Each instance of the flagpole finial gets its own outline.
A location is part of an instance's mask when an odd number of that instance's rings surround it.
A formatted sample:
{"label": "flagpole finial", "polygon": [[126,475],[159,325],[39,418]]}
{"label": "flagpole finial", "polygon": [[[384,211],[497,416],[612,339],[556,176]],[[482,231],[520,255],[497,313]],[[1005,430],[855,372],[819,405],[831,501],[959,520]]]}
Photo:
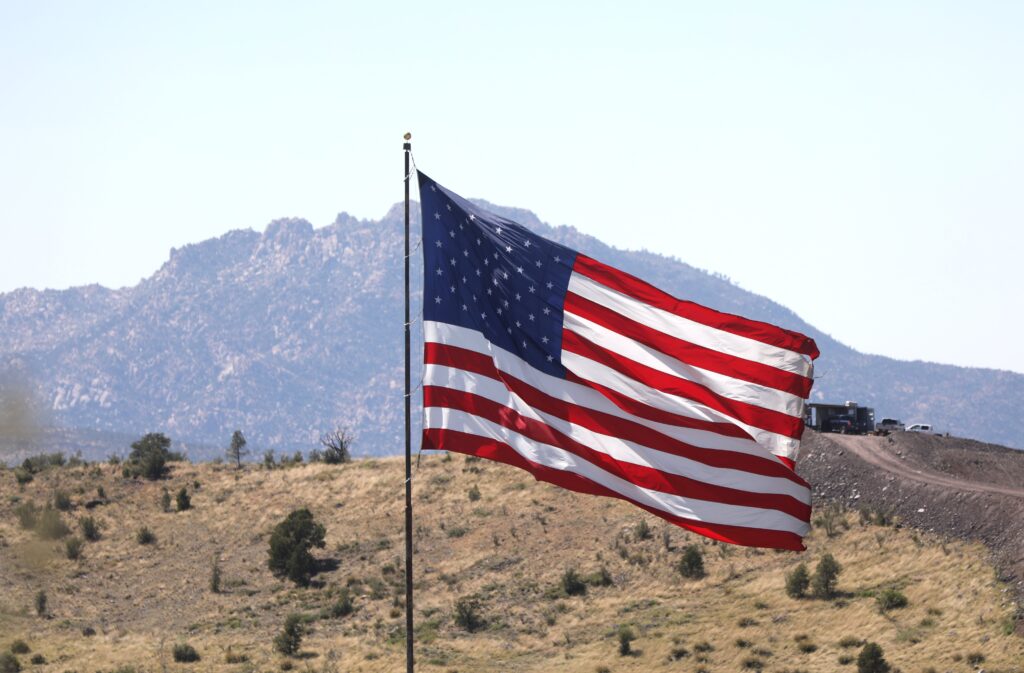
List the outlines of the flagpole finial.
{"label": "flagpole finial", "polygon": [[410,141],[412,137],[412,135],[410,132],[406,132],[403,137],[405,141]]}

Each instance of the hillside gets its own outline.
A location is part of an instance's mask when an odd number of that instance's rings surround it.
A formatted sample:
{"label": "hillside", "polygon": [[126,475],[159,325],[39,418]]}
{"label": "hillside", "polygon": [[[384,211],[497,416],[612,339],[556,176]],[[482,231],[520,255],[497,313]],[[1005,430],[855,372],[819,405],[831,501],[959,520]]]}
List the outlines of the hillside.
{"label": "hillside", "polygon": [[[914,529],[868,522],[852,510],[830,516],[819,498],[818,523],[803,554],[768,552],[708,543],[621,502],[569,493],[535,482],[521,471],[485,461],[430,455],[419,460],[414,475],[418,660],[421,671],[649,671],[837,671],[858,653],[861,639],[880,643],[888,660],[903,671],[970,671],[981,656],[986,671],[1023,671],[1024,641],[1010,632],[1015,608],[1011,586],[999,579],[984,546]],[[45,470],[20,489],[10,469],[0,476],[0,647],[18,637],[48,661],[33,671],[192,670],[227,671],[285,670],[288,665],[319,671],[397,671],[403,662],[402,465],[399,459],[368,459],[341,466],[309,465],[268,470],[249,465],[238,471],[226,465],[174,463],[170,478],[153,483],[122,478],[120,466],[103,464]],[[302,589],[274,578],[266,567],[268,533],[290,510],[307,505],[327,529],[316,586]],[[67,523],[90,514],[100,522],[101,539],[86,544],[80,561],[65,559],[60,546],[19,528],[13,509],[21,503],[50,501],[58,488],[72,496]],[[827,550],[842,563],[837,600],[792,599],[784,591],[784,575],[803,560],[812,567]],[[270,646],[287,614],[306,614],[310,631],[297,660],[286,660]],[[476,596],[485,625],[471,634],[454,624],[455,602],[462,596]],[[567,596],[560,590],[562,574],[571,567],[587,578],[606,570],[612,585],[590,584],[584,596]],[[687,544],[697,544],[704,554],[705,579],[685,579],[675,570]],[[183,487],[191,493],[192,510],[164,513],[159,500],[165,487],[173,494]],[[907,607],[880,612],[874,596],[887,587],[897,587],[908,599]],[[197,665],[171,661],[171,646],[187,641],[203,657]],[[633,655],[620,656],[616,634],[623,624],[634,631]],[[331,616],[344,587],[350,588],[355,610],[351,615]],[[215,554],[222,570],[223,593],[211,594],[208,585]],[[46,618],[34,616],[33,597],[42,588],[49,598]],[[138,545],[135,534],[143,525],[155,532],[156,544]],[[888,505],[863,494],[857,503],[871,511]],[[825,466],[839,452],[815,453],[812,461]],[[820,489],[844,483],[846,476],[820,483]],[[829,438],[811,438],[810,442],[823,450]],[[227,664],[228,652],[247,661]]]}
{"label": "hillside", "polygon": [[[303,220],[275,220],[263,232],[239,231],[172,251],[167,264],[136,286],[114,290],[93,286],[60,291],[17,290],[0,296],[0,400],[14,383],[36,409],[35,424],[88,431],[88,437],[51,429],[33,437],[0,433],[0,457],[13,461],[28,454],[57,448],[99,459],[127,449],[125,438],[149,431],[165,431],[196,460],[218,455],[235,429],[243,429],[253,449],[309,450],[322,432],[344,424],[357,433],[356,452],[363,455],[392,455],[401,449],[402,391],[402,335],[401,208],[395,207],[380,221],[359,220],[342,213],[333,224],[317,229]],[[814,336],[822,350],[813,397],[823,401],[855,400],[875,407],[880,415],[928,421],[951,433],[1024,449],[1024,374],[903,361],[858,353],[805,322],[788,309],[679,260],[649,252],[617,250],[570,227],[549,227],[528,211],[489,206],[540,233],[645,278],[674,293],[715,308],[773,322]],[[419,304],[420,271],[414,268],[414,310]]]}

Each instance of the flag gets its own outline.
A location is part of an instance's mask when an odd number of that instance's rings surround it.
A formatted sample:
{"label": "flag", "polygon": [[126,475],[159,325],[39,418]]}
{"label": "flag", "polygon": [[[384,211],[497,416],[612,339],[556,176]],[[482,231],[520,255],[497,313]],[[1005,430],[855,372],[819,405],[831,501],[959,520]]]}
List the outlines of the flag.
{"label": "flag", "polygon": [[819,354],[813,340],[800,334],[677,299],[641,280],[552,241],[464,199],[419,172],[424,264],[424,448],[466,453],[522,468],[539,479],[573,491],[624,499],[678,526],[715,539],[741,545],[801,550],[810,519],[810,488],[793,470],[803,428],[803,409],[812,384],[812,360]]}

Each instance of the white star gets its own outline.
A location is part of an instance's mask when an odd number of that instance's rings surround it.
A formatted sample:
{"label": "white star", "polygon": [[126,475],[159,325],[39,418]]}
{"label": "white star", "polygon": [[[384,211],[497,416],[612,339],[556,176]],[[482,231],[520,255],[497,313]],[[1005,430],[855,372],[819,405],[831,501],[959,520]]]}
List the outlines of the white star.
{"label": "white star", "polygon": [[553,283],[549,281],[549,282],[546,283],[547,290],[548,288],[549,290],[553,288]]}
{"label": "white star", "polygon": [[485,266],[489,265],[489,259],[485,257],[483,261],[484,261]]}
{"label": "white star", "polygon": [[543,336],[542,339],[542,343],[546,344],[549,342],[549,338],[545,336]]}
{"label": "white star", "polygon": [[468,249],[463,251],[464,257],[468,257],[469,255]]}
{"label": "white star", "polygon": [[494,286],[498,286],[498,282],[497,278],[494,278],[492,281],[492,282]]}
{"label": "white star", "polygon": [[521,300],[521,295],[518,293],[516,293],[515,295],[515,299],[518,301]]}
{"label": "white star", "polygon": [[554,257],[554,261],[557,263],[561,261],[561,260],[560,256],[555,255],[557,256]]}
{"label": "white star", "polygon": [[549,315],[550,313],[550,308],[545,306],[543,310],[543,312],[545,315]]}
{"label": "white star", "polygon": [[472,296],[473,301],[475,302],[477,301],[477,297],[474,293]]}
{"label": "white star", "polygon": [[531,293],[535,293],[535,287],[531,285],[529,288],[529,292]]}
{"label": "white star", "polygon": [[493,294],[493,292],[491,288],[487,288],[487,293],[489,296]]}
{"label": "white star", "polygon": [[481,319],[486,319],[486,315],[485,312],[483,312],[479,315],[481,315]]}
{"label": "white star", "polygon": [[447,210],[450,211],[452,210],[452,208],[451,204],[446,204]]}
{"label": "white star", "polygon": [[511,253],[512,251],[512,247],[510,246],[506,246],[506,248],[505,248],[507,253]]}
{"label": "white star", "polygon": [[475,221],[475,215],[470,213],[469,218],[471,221]]}
{"label": "white star", "polygon": [[522,266],[518,266],[517,268],[517,272],[522,275],[524,271]]}
{"label": "white star", "polygon": [[453,238],[455,237],[455,233],[454,230],[450,230],[449,234],[451,238]]}
{"label": "white star", "polygon": [[435,185],[431,184],[430,187],[430,188],[432,192],[436,192],[436,188]]}
{"label": "white star", "polygon": [[522,343],[522,345],[524,349],[527,348],[527,342],[525,339]]}
{"label": "white star", "polygon": [[468,306],[465,304],[462,305],[462,310],[464,311],[468,311]]}
{"label": "white star", "polygon": [[529,248],[531,246],[531,242],[528,238],[525,242],[525,247]]}
{"label": "white star", "polygon": [[481,276],[482,273],[481,270],[477,269],[476,268],[475,272],[478,277]]}
{"label": "white star", "polygon": [[542,262],[539,260],[538,259],[535,263],[535,264],[539,269],[542,265]]}
{"label": "white star", "polygon": [[476,244],[479,246],[481,243],[482,242],[480,238],[477,238],[476,240]]}
{"label": "white star", "polygon": [[498,259],[499,257],[498,253],[495,252],[493,255],[494,259]]}
{"label": "white star", "polygon": [[436,272],[437,275],[440,276],[444,273],[443,272],[441,268],[438,268]]}
{"label": "white star", "polygon": [[517,320],[515,323],[517,328],[521,328],[521,322]]}
{"label": "white star", "polygon": [[530,321],[534,321],[535,319],[535,315],[531,313],[528,317]]}
{"label": "white star", "polygon": [[465,283],[466,283],[467,279],[466,276],[462,276],[462,282]]}
{"label": "white star", "polygon": [[437,240],[435,244],[437,246],[435,247],[441,248],[442,246],[442,242],[439,240]]}
{"label": "white star", "polygon": [[441,302],[442,301],[440,296],[436,296],[435,299],[435,303],[440,304]]}
{"label": "white star", "polygon": [[505,280],[509,279],[509,275],[507,271],[502,271],[502,274]]}
{"label": "white star", "polygon": [[497,316],[502,314],[502,310],[500,307],[496,309]]}
{"label": "white star", "polygon": [[441,217],[440,213],[436,211],[434,215],[436,220],[439,220]]}
{"label": "white star", "polygon": [[453,293],[456,291],[456,287],[455,285],[451,285],[450,288],[450,292]]}
{"label": "white star", "polygon": [[456,267],[456,261],[453,257],[451,260],[450,258],[450,265],[454,267],[455,265]]}
{"label": "white star", "polygon": [[553,356],[549,354],[546,359],[547,359],[548,362],[550,362],[553,360]]}
{"label": "white star", "polygon": [[496,234],[500,236],[502,234],[503,230],[500,226],[496,228]]}
{"label": "white star", "polygon": [[508,326],[507,331],[510,335],[512,332],[512,328]]}
{"label": "white star", "polygon": [[508,300],[504,300],[503,303],[503,305],[507,308],[508,308],[510,304]]}

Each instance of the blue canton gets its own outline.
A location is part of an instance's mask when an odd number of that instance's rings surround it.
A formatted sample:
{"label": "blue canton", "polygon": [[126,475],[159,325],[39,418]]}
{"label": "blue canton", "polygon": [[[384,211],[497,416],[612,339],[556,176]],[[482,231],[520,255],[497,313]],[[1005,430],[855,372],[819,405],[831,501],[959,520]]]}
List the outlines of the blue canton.
{"label": "blue canton", "polygon": [[424,266],[423,316],[425,320],[448,323],[479,331],[492,343],[519,356],[533,367],[552,375],[565,378],[565,370],[560,363],[564,301],[576,255],[575,251],[537,236],[519,224],[484,210],[441,186],[420,171],[419,180],[421,201]]}

